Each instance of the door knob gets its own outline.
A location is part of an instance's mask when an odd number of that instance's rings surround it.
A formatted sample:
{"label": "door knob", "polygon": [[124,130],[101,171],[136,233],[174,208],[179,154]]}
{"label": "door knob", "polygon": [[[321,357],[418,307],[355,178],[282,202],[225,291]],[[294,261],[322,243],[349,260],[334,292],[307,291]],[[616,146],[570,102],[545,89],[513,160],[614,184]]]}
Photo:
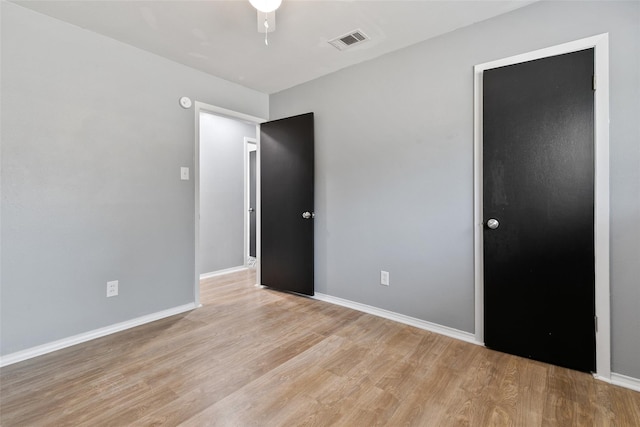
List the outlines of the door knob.
{"label": "door knob", "polygon": [[302,217],[305,219],[309,219],[314,218],[315,214],[308,211],[302,213]]}
{"label": "door knob", "polygon": [[488,220],[486,224],[489,229],[497,229],[499,226],[499,221],[496,219],[492,218]]}
{"label": "door knob", "polygon": [[250,208],[247,210],[251,213],[252,213],[256,210],[254,208]]}

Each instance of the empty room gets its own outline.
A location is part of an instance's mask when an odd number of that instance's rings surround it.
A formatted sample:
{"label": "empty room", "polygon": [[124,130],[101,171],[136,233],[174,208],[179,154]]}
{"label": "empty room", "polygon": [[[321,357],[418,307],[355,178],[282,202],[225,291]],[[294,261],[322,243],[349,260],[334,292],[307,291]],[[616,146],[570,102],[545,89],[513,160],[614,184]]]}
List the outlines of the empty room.
{"label": "empty room", "polygon": [[0,0],[0,426],[640,426],[640,1],[452,1],[172,0],[160,1]]}

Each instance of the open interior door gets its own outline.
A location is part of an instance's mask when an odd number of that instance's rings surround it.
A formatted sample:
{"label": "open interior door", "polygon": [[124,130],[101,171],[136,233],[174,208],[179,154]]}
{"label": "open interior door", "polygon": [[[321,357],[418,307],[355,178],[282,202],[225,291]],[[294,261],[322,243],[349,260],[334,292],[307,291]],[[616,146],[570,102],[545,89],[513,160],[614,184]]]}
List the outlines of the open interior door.
{"label": "open interior door", "polygon": [[314,295],[314,119],[313,112],[301,115],[263,123],[260,127],[260,176],[261,194],[260,199],[261,231],[260,240],[261,252],[260,269],[261,284],[275,289],[308,295]]}

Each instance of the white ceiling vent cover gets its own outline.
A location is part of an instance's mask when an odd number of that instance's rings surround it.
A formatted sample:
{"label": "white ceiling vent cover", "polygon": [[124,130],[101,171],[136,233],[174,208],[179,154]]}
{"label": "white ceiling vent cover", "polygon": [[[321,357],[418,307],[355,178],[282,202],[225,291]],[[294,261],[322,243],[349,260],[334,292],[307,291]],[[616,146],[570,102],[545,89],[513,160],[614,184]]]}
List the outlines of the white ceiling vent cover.
{"label": "white ceiling vent cover", "polygon": [[329,41],[330,44],[340,50],[343,50],[365,42],[370,39],[362,30],[354,30],[346,34],[336,38]]}

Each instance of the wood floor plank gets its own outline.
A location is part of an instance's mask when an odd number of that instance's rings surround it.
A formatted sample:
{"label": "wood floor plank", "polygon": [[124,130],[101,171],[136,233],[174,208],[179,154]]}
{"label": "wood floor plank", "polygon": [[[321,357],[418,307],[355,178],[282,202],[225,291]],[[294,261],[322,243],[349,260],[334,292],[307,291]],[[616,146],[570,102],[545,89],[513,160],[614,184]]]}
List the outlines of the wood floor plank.
{"label": "wood floor plank", "polygon": [[255,275],[252,270],[201,280],[201,308],[0,369],[0,426],[82,426],[350,426],[640,426],[640,393],[595,380],[593,376],[497,352],[335,305],[255,286]]}

